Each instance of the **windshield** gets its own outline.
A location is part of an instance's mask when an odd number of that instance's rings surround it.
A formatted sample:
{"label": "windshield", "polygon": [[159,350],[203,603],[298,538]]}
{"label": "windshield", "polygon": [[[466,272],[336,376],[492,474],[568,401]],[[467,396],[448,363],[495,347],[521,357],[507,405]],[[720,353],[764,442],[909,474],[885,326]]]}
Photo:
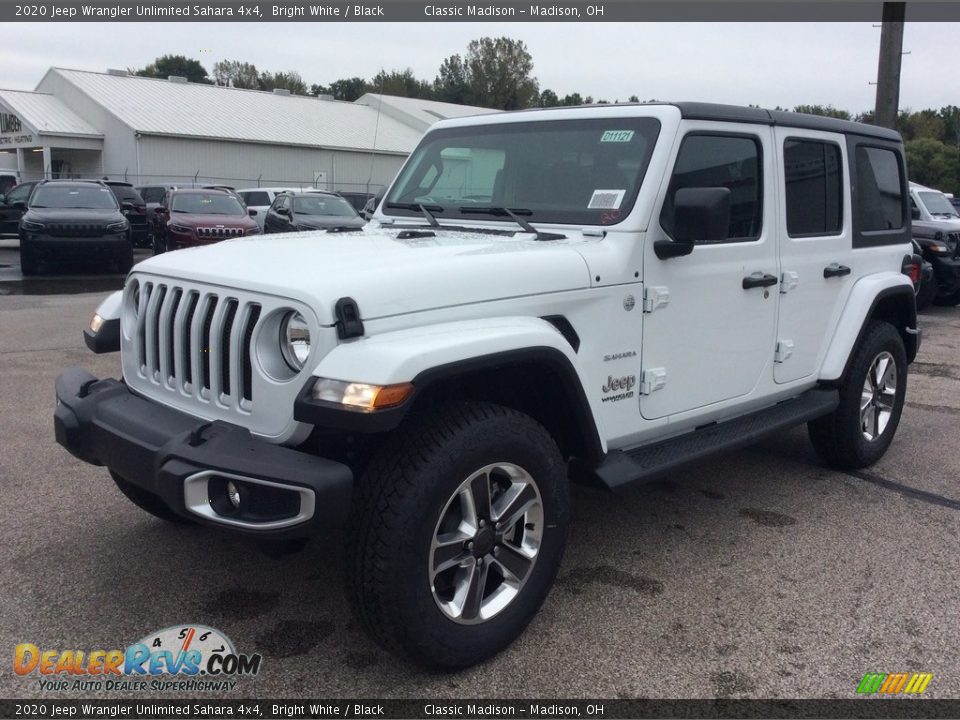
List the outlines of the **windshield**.
{"label": "windshield", "polygon": [[[599,119],[525,122],[443,129],[429,133],[414,152],[385,201],[385,214],[424,217],[415,205],[424,204],[438,219],[461,218],[484,218],[485,210],[506,208],[524,215],[528,221],[580,224],[613,224],[623,219],[634,205],[661,124],[654,118],[609,118]],[[390,207],[391,203],[410,207]]]}
{"label": "windshield", "polygon": [[228,195],[191,193],[173,196],[171,212],[194,214],[227,215],[246,215],[245,211],[236,198]]}
{"label": "windshield", "polygon": [[957,211],[944,194],[937,192],[920,192],[919,196],[923,204],[931,215],[944,215],[952,217],[958,217]]}
{"label": "windshield", "polygon": [[352,206],[342,198],[333,196],[314,196],[307,195],[293,197],[293,209],[296,214],[320,216],[353,217],[357,215]]}
{"label": "windshield", "polygon": [[61,208],[118,209],[118,203],[109,188],[95,185],[83,186],[41,185],[36,188],[30,200],[30,208]]}

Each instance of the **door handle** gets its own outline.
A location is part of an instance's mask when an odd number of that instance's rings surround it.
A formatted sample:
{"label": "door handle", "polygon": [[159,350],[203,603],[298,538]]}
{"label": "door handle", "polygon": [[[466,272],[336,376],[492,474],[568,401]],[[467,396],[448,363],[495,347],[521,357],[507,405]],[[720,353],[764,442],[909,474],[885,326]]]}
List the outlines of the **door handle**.
{"label": "door handle", "polygon": [[780,281],[776,276],[768,274],[762,274],[757,273],[743,278],[742,283],[743,290],[764,287],[768,287],[776,284]]}
{"label": "door handle", "polygon": [[848,275],[852,272],[849,267],[835,263],[834,263],[824,269],[823,274],[824,278],[839,277]]}

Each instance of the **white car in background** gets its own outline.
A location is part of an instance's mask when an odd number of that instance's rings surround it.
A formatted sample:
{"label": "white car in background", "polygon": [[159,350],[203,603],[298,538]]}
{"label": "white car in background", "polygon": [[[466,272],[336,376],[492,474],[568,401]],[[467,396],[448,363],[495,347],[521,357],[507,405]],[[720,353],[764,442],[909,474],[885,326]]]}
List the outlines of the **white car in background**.
{"label": "white car in background", "polygon": [[266,212],[279,194],[286,192],[299,192],[303,190],[313,190],[313,188],[273,187],[259,187],[255,188],[236,189],[236,193],[243,201],[249,210],[255,210],[257,214],[253,216],[262,232],[264,228],[264,220]]}

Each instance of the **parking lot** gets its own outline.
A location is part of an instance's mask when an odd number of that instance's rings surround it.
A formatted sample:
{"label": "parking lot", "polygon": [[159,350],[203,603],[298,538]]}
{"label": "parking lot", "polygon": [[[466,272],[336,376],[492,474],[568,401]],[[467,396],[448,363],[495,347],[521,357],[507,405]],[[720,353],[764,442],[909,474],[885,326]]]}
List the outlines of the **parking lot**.
{"label": "parking lot", "polygon": [[[220,628],[242,652],[264,654],[259,676],[243,679],[230,697],[456,697],[849,698],[866,672],[932,672],[926,696],[960,696],[960,560],[960,459],[957,423],[960,418],[960,309],[933,307],[920,317],[925,340],[910,375],[906,409],[892,448],[876,466],[850,475],[828,470],[817,460],[802,428],[617,497],[594,489],[575,488],[572,532],[559,579],[541,612],[519,641],[495,659],[457,675],[426,673],[396,661],[370,643],[350,616],[344,589],[341,536],[334,533],[297,554],[274,558],[249,543],[195,527],[174,527],[140,512],[121,495],[104,471],[75,460],[53,441],[53,380],[64,367],[81,364],[100,377],[119,375],[118,355],[94,356],[84,346],[80,332],[100,300],[123,280],[118,275],[75,272],[23,282],[18,272],[16,242],[0,242],[0,472],[4,485],[0,510],[0,647],[29,642],[43,648],[109,649],[125,647],[155,630],[187,622]],[[36,674],[22,679],[6,662],[0,665],[0,696],[21,698],[55,696],[40,690]]]}

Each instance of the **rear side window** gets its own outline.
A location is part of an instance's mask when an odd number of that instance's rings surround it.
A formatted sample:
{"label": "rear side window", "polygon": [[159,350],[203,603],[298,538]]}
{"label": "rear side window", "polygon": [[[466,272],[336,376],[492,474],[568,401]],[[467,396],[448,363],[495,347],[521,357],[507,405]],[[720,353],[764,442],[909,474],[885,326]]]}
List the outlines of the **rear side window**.
{"label": "rear side window", "polygon": [[790,237],[838,234],[842,228],[843,207],[842,182],[842,157],[839,145],[819,141],[787,139],[784,144],[784,161],[787,228]]}
{"label": "rear side window", "polygon": [[903,199],[900,178],[900,169],[897,155],[890,149],[860,145],[856,150],[856,157],[858,205],[858,221],[862,231],[896,230],[903,227]]}
{"label": "rear side window", "polygon": [[143,199],[133,186],[114,185],[110,185],[109,187],[117,199],[121,202],[128,202],[138,205],[145,203]]}
{"label": "rear side window", "polygon": [[661,227],[672,236],[673,200],[677,191],[684,188],[724,187],[730,189],[730,222],[725,242],[738,242],[756,240],[760,236],[762,224],[762,171],[759,140],[751,136],[691,134],[684,138],[677,158],[660,218]]}
{"label": "rear side window", "polygon": [[264,191],[251,191],[247,192],[239,193],[244,202],[249,206],[269,206],[271,203],[268,193]]}

